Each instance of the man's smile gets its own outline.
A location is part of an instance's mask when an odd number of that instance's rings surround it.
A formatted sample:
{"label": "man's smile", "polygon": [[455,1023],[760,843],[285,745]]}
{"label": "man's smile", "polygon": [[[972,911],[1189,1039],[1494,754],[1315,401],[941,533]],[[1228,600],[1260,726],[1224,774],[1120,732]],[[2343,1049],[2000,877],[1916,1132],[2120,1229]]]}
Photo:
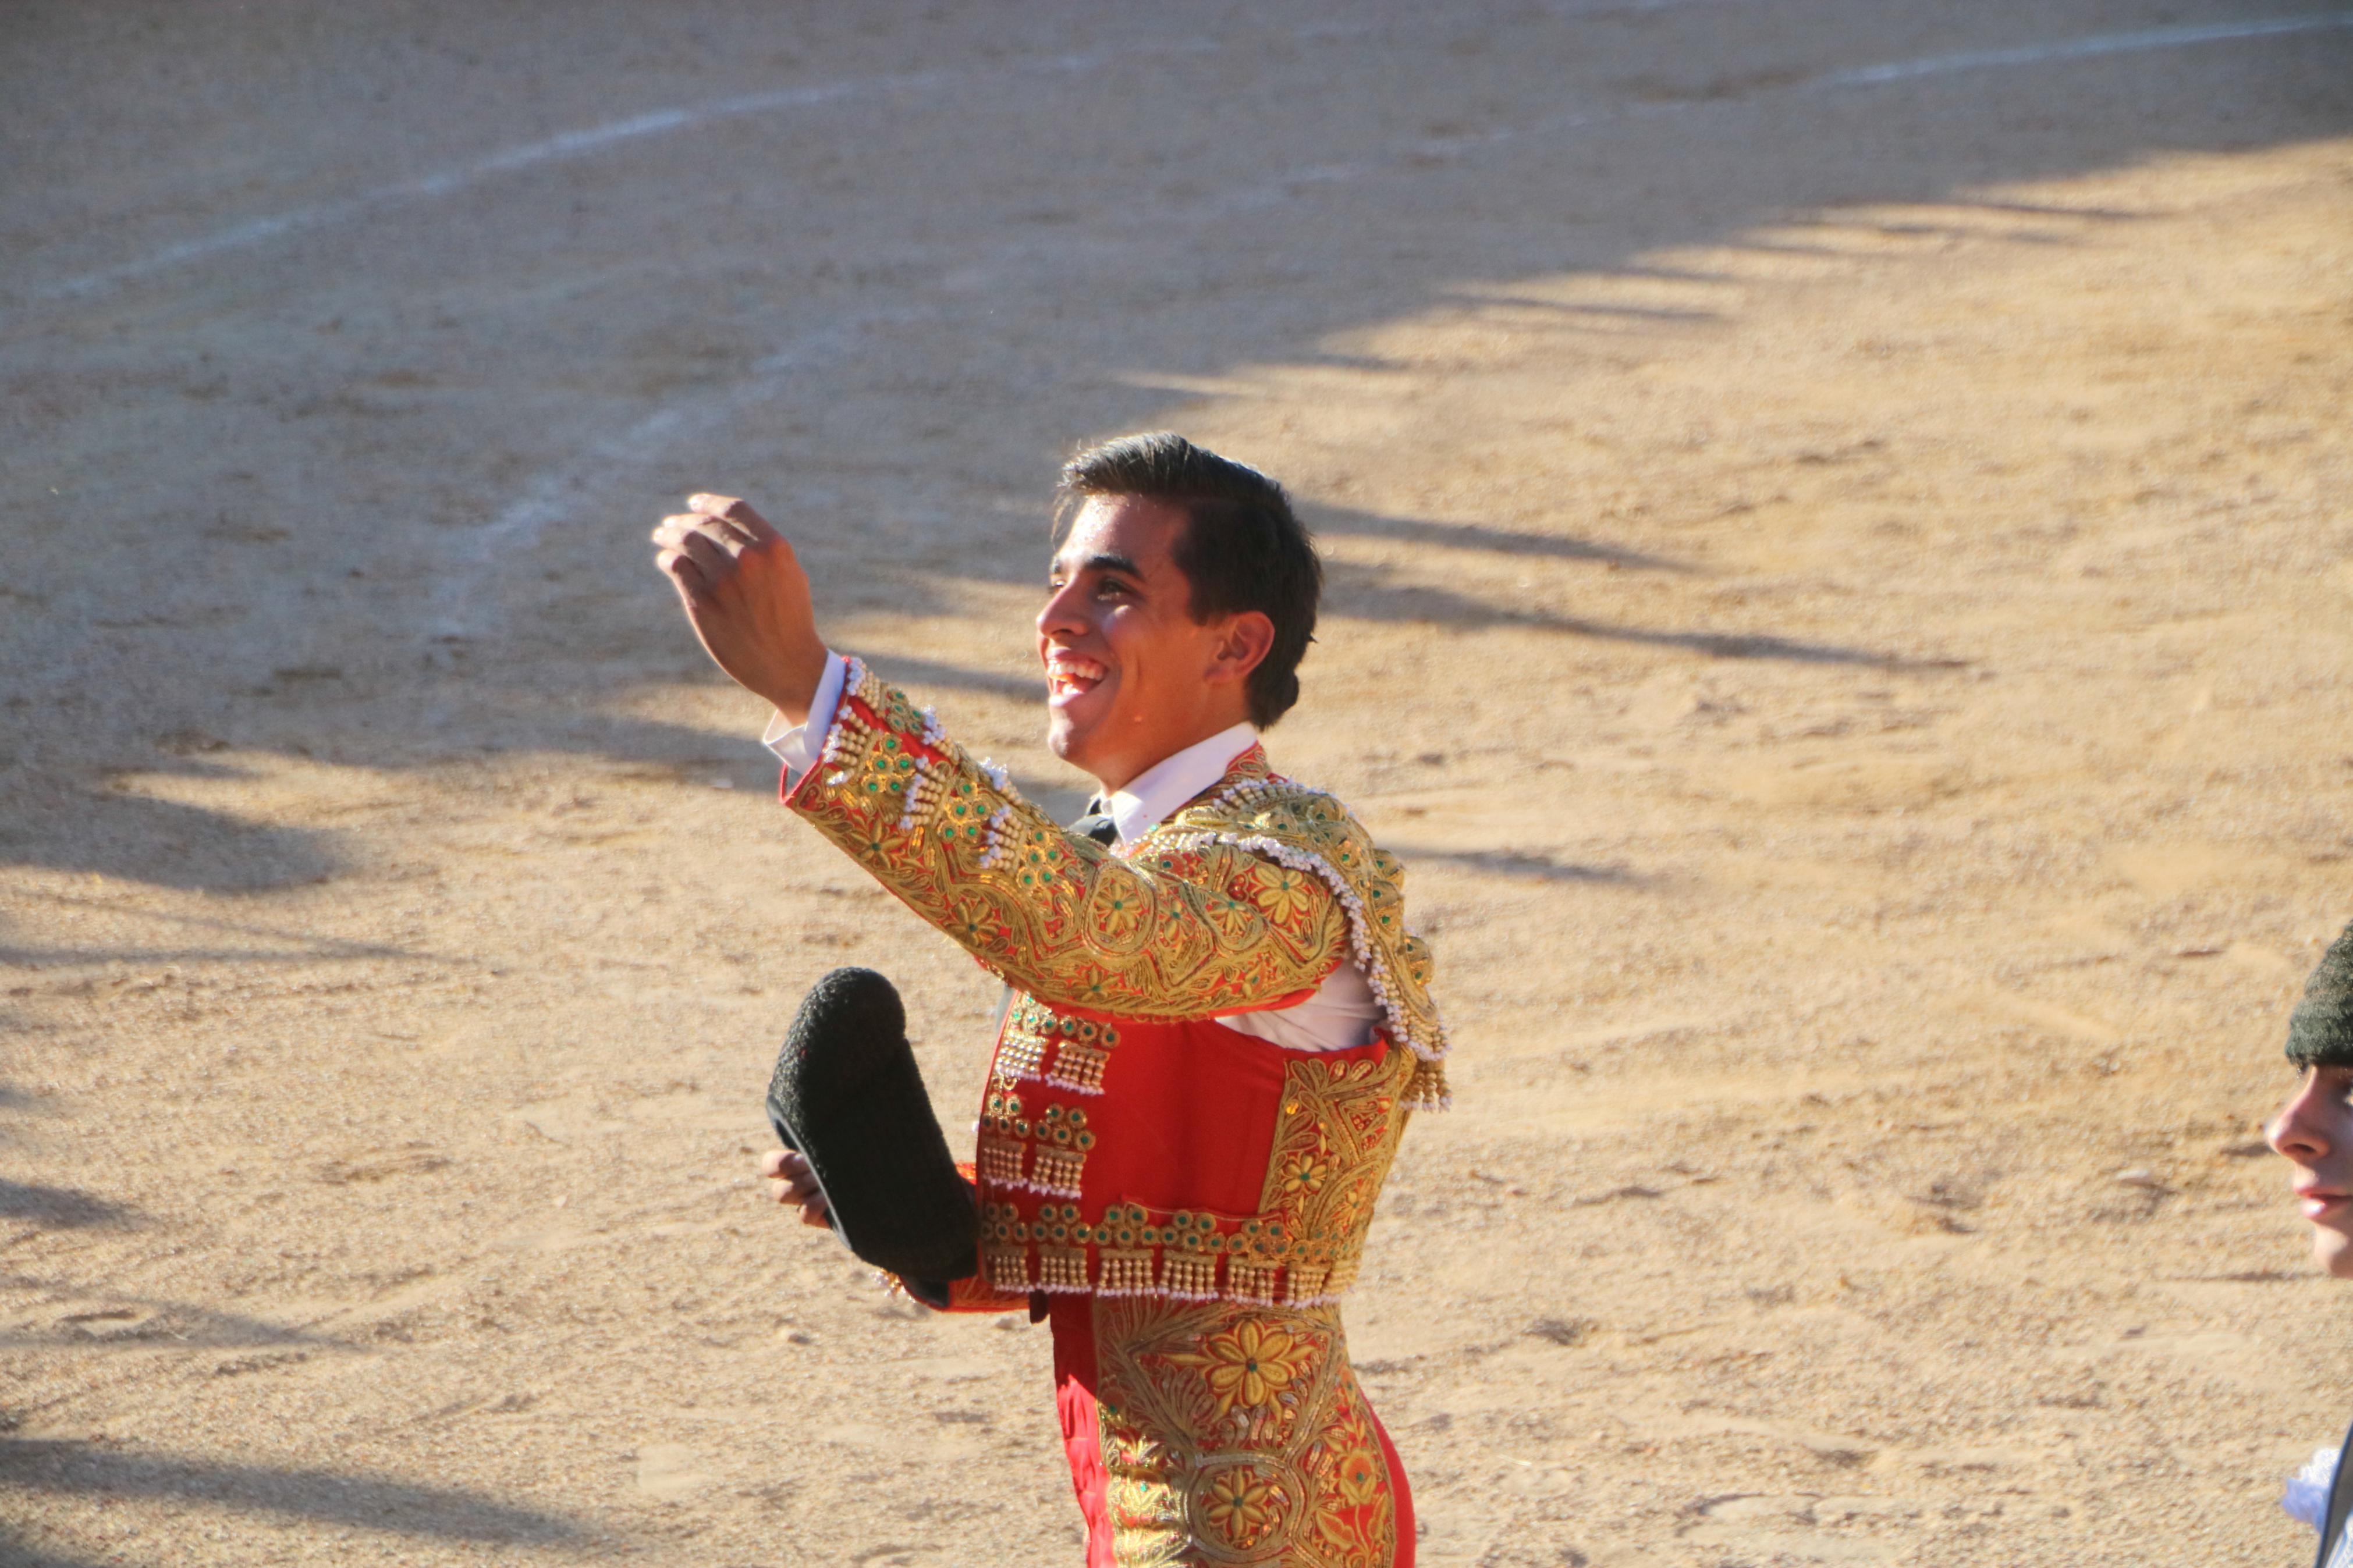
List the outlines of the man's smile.
{"label": "man's smile", "polygon": [[1064,706],[1094,689],[1108,674],[1107,667],[1100,662],[1066,650],[1057,649],[1047,654],[1046,668],[1050,705],[1059,708]]}

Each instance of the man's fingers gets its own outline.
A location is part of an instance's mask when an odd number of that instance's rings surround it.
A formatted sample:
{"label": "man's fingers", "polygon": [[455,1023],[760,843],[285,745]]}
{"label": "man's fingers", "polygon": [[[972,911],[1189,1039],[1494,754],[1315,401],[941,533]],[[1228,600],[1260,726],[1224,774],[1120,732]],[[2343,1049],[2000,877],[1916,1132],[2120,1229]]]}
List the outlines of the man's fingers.
{"label": "man's fingers", "polygon": [[798,1207],[802,1223],[820,1229],[829,1226],[828,1203],[819,1188],[814,1170],[805,1155],[791,1150],[777,1149],[763,1156],[758,1166],[767,1179],[772,1200],[780,1205]]}
{"label": "man's fingers", "polygon": [[735,499],[719,496],[699,495],[689,498],[688,505],[695,510],[665,517],[649,536],[659,548],[681,548],[686,539],[701,534],[733,555],[775,544],[790,554],[790,544],[754,510]]}
{"label": "man's fingers", "polygon": [[656,545],[666,548],[672,547],[702,520],[700,514],[686,513],[665,516],[649,536]]}
{"label": "man's fingers", "polygon": [[670,578],[681,594],[691,603],[699,604],[710,595],[712,583],[696,562],[677,548],[660,550],[656,558],[657,568]]}
{"label": "man's fingers", "polygon": [[735,559],[732,551],[713,542],[702,531],[690,531],[680,540],[677,549],[698,567],[706,582],[714,587],[732,574]]}
{"label": "man's fingers", "polygon": [[742,499],[715,494],[699,493],[688,498],[688,505],[695,510],[723,520],[742,531],[748,544],[760,545],[781,537],[770,523],[754,509]]}
{"label": "man's fingers", "polygon": [[765,528],[766,523],[757,511],[739,498],[708,493],[698,493],[688,498],[688,505],[691,510],[752,527]]}
{"label": "man's fingers", "polygon": [[809,1179],[813,1173],[812,1167],[804,1154],[790,1149],[779,1148],[770,1152],[762,1158],[760,1164],[762,1173],[771,1178],[790,1182]]}
{"label": "man's fingers", "polygon": [[719,514],[733,526],[743,531],[749,543],[757,546],[782,539],[780,534],[764,517],[747,503],[738,501]]}
{"label": "man's fingers", "polygon": [[814,1197],[821,1205],[818,1180],[813,1168],[804,1154],[790,1150],[780,1149],[769,1152],[760,1162],[761,1173],[768,1178],[772,1194],[779,1204],[796,1203],[805,1205]]}
{"label": "man's fingers", "polygon": [[659,548],[684,549],[688,541],[702,538],[733,557],[755,543],[747,529],[723,519],[702,514],[677,514],[664,519],[649,537]]}
{"label": "man's fingers", "polygon": [[781,1206],[797,1207],[803,1224],[815,1227],[827,1227],[829,1224],[828,1202],[824,1194],[818,1190],[813,1181],[804,1184],[772,1178],[770,1184],[773,1200]]}
{"label": "man's fingers", "polygon": [[745,524],[721,516],[697,513],[689,536],[701,536],[722,547],[731,555],[740,555],[758,546],[759,541]]}

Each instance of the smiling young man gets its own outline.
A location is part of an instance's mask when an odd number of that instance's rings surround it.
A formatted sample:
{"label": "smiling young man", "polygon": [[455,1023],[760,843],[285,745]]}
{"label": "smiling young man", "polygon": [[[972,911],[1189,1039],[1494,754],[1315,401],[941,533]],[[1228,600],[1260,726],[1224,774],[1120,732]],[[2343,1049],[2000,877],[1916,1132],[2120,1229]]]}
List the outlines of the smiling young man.
{"label": "smiling young man", "polygon": [[[2337,1279],[2353,1279],[2353,926],[2348,926],[2323,957],[2290,1021],[2285,1054],[2302,1074],[2297,1089],[2267,1128],[2268,1142],[2293,1166],[2292,1185],[2312,1230],[2314,1257],[2325,1271]],[[2353,1468],[2339,1464],[2340,1450],[2322,1450],[2290,1484],[2286,1507],[2321,1532],[2316,1568],[2353,1568],[2353,1534],[2347,1531],[2348,1512],[2353,1512]]]}
{"label": "smiling young man", "polygon": [[[1374,1205],[1410,1109],[1444,1103],[1443,1032],[1429,994],[1430,954],[1405,929],[1400,870],[1335,798],[1273,774],[1257,738],[1297,700],[1296,668],[1314,627],[1321,568],[1281,489],[1264,476],[1166,433],[1117,439],[1064,466],[1046,601],[1035,622],[1054,751],[1102,786],[1091,816],[1066,830],[1017,795],[1002,769],[964,752],[932,716],[818,638],[807,583],[786,542],[743,502],[700,495],[655,531],[658,557],[713,659],[777,710],[768,739],[786,764],[785,803],[1013,988],[984,1095],[975,1166],[982,1233],[977,1276],[952,1287],[953,1309],[1042,1314],[1053,1326],[1059,1415],[1094,1568],[1123,1563],[1404,1566],[1414,1557],[1411,1504],[1398,1458],[1350,1370],[1336,1301],[1354,1278]],[[779,1196],[821,1225],[825,1207],[805,1160],[779,1153],[766,1163]]]}

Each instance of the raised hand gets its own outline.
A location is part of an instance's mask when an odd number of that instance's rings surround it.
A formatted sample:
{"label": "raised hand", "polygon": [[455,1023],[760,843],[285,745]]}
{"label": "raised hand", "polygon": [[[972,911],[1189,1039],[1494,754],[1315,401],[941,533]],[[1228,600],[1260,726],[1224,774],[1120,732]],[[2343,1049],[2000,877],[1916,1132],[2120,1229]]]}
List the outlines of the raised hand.
{"label": "raised hand", "polygon": [[823,674],[827,650],[815,629],[809,582],[790,544],[747,503],[733,498],[699,493],[687,499],[688,512],[668,516],[652,532],[657,568],[670,579],[702,646],[721,668],[738,683],[770,702],[790,723],[802,723]]}

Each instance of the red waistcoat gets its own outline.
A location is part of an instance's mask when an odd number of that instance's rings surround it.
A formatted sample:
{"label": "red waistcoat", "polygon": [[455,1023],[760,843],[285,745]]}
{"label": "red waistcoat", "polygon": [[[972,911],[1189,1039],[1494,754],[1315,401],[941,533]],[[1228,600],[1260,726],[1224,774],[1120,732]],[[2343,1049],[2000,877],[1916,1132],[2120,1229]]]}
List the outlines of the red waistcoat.
{"label": "red waistcoat", "polygon": [[1380,1038],[1351,1051],[1294,1052],[1212,1021],[1116,1020],[1047,1006],[1023,996],[1008,1011],[984,1100],[976,1155],[987,1281],[997,1292],[1090,1292],[1307,1305],[1335,1299],[1353,1279],[1366,1225],[1402,1128],[1413,1058]]}

